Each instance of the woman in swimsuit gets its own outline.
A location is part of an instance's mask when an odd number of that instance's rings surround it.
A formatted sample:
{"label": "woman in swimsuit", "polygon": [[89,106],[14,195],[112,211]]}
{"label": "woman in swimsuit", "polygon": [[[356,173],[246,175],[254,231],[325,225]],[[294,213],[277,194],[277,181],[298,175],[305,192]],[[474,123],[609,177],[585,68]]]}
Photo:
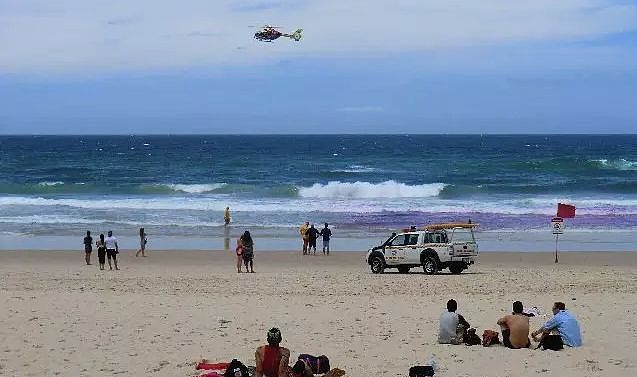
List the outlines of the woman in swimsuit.
{"label": "woman in swimsuit", "polygon": [[237,239],[237,245],[235,250],[237,257],[237,263],[236,265],[238,273],[241,273],[241,268],[243,259],[242,257],[243,251],[242,246],[242,242],[241,237]]}

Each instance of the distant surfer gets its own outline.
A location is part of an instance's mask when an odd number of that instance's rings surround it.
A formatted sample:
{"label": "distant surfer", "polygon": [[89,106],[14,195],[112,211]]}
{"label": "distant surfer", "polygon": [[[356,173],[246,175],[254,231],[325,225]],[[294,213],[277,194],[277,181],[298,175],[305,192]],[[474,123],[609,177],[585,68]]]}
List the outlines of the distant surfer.
{"label": "distant surfer", "polygon": [[224,225],[227,226],[228,226],[231,220],[231,216],[230,214],[229,207],[226,207],[224,211]]}

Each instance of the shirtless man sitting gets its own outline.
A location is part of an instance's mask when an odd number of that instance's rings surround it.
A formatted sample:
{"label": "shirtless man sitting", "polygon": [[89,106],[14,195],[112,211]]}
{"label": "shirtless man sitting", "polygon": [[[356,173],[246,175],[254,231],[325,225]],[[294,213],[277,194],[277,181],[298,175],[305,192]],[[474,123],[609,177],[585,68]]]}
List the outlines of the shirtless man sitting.
{"label": "shirtless man sitting", "polygon": [[523,304],[519,301],[513,302],[513,313],[502,318],[497,321],[497,324],[502,327],[503,344],[507,347],[512,349],[529,348],[531,344],[528,337],[530,328],[529,321],[529,317],[523,313]]}

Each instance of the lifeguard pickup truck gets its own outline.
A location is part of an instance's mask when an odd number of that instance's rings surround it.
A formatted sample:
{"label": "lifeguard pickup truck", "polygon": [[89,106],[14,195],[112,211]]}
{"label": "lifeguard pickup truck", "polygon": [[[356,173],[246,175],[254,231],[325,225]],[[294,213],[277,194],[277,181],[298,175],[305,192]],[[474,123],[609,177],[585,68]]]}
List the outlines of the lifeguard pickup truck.
{"label": "lifeguard pickup truck", "polygon": [[447,223],[443,224],[431,224],[419,229],[413,227],[409,229],[404,229],[402,233],[394,233],[382,244],[368,250],[366,259],[373,273],[378,274],[383,273],[386,268],[397,268],[400,273],[408,273],[411,268],[422,266],[425,274],[434,274],[449,267],[451,274],[459,274],[477,261],[478,255],[478,248],[474,234],[474,229],[477,224],[465,223]]}

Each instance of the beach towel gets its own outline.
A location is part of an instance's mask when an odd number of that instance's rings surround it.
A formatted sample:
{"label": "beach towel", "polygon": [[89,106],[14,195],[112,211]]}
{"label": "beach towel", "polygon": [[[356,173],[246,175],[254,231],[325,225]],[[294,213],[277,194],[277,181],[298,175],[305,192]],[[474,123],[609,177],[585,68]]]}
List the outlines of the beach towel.
{"label": "beach towel", "polygon": [[217,363],[210,363],[206,361],[202,361],[197,364],[197,365],[195,369],[198,370],[209,370],[224,371],[228,368],[229,364],[229,363],[225,362]]}
{"label": "beach towel", "polygon": [[205,371],[198,377],[224,377],[225,372],[230,364],[226,362],[216,363],[211,363],[206,360],[203,360],[197,364],[195,368],[197,370],[201,370]]}

